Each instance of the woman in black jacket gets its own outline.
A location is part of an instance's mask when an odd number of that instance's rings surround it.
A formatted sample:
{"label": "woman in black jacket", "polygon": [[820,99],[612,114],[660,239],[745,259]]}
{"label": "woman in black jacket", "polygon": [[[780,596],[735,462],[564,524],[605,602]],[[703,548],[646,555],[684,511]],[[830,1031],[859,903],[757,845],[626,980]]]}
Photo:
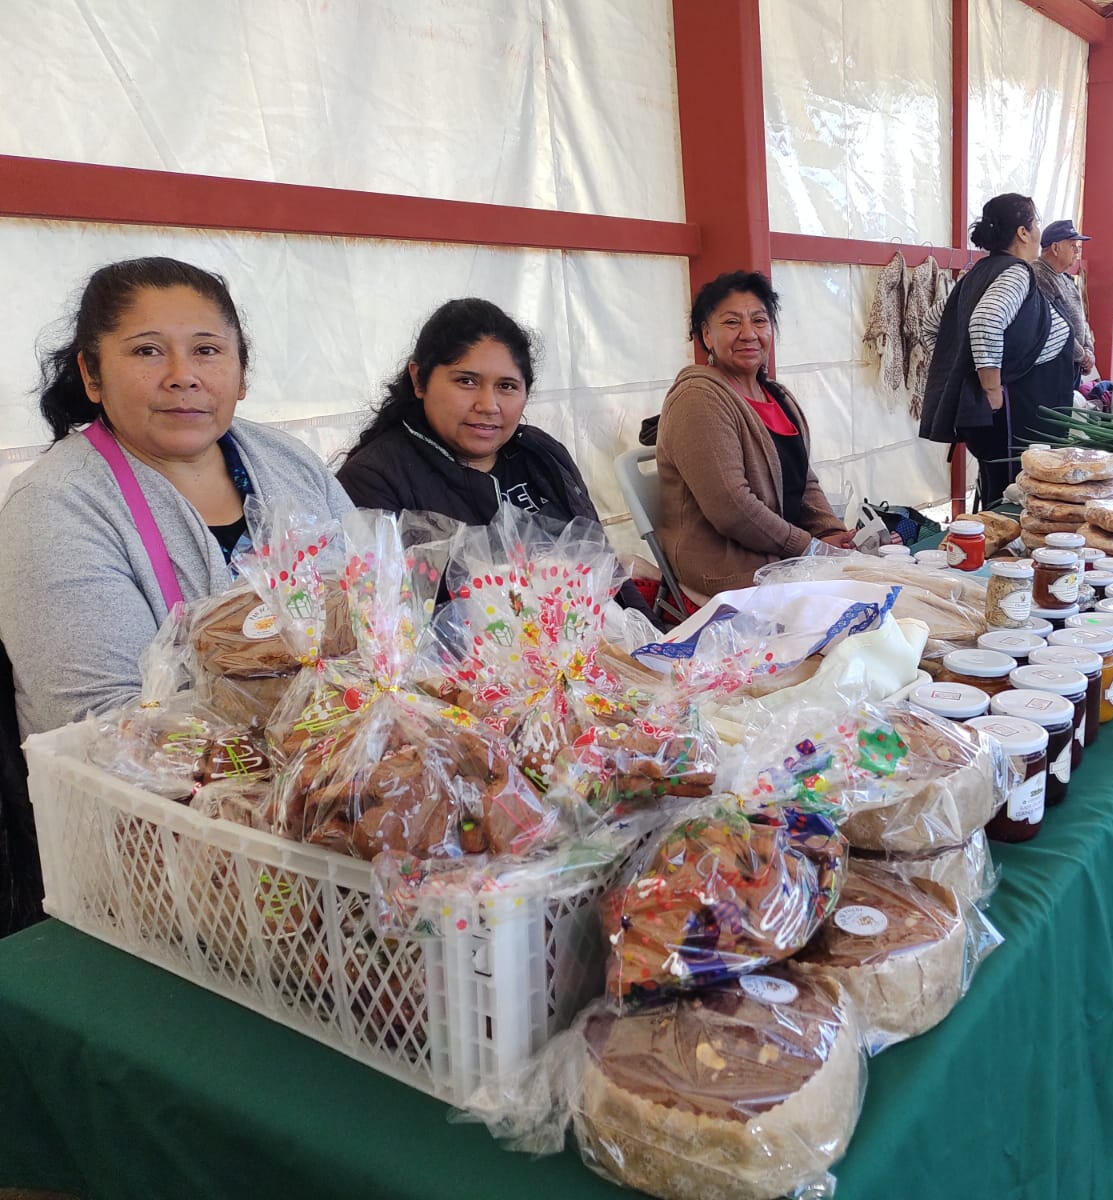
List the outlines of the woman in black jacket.
{"label": "woman in black jacket", "polygon": [[972,244],[989,252],[960,279],[940,314],[928,314],[928,333],[939,322],[927,380],[920,427],[921,438],[948,443],[962,441],[979,461],[979,495],[983,508],[993,505],[1018,472],[1020,451],[1029,443],[1044,438],[1038,407],[1069,407],[1073,397],[1073,343],[1065,317],[1041,295],[1031,265],[1040,253],[1040,226],[1032,199],[1012,193],[994,197],[984,205],[981,219],[970,228]]}
{"label": "woman in black jacket", "polygon": [[[581,474],[564,446],[546,433],[520,423],[534,376],[533,348],[529,334],[495,304],[479,298],[447,301],[425,322],[406,367],[387,386],[387,396],[338,471],[338,478],[357,507],[394,511],[415,510],[441,513],[469,525],[489,524],[502,502],[565,524],[577,517],[600,521]],[[617,595],[619,603],[651,615],[638,590],[628,580]]]}

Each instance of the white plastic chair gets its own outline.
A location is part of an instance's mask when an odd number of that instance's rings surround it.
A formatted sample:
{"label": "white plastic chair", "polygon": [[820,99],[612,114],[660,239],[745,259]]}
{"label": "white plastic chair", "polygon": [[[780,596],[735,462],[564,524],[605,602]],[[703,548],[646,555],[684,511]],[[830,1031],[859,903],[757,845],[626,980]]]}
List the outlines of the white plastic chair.
{"label": "white plastic chair", "polygon": [[638,533],[647,544],[661,572],[667,593],[665,597],[658,596],[657,609],[678,621],[684,621],[688,615],[681,588],[656,534],[655,526],[660,516],[659,486],[654,447],[639,447],[619,455],[614,461],[620,488]]}

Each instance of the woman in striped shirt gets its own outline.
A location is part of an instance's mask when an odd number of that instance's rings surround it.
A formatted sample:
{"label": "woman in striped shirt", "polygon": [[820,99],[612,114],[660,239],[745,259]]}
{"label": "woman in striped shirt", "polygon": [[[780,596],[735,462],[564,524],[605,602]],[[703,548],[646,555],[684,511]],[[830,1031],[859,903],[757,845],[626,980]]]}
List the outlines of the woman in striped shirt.
{"label": "woman in striped shirt", "polygon": [[983,508],[995,504],[1019,470],[1019,455],[1024,446],[1043,437],[1038,407],[1069,407],[1072,402],[1071,330],[1064,315],[1041,295],[1030,265],[1040,254],[1040,225],[1032,199],[1011,192],[991,199],[970,231],[971,243],[987,252],[960,280],[940,312],[928,314],[928,336],[936,334],[921,419],[920,436],[937,442],[964,442],[979,462],[979,494]]}

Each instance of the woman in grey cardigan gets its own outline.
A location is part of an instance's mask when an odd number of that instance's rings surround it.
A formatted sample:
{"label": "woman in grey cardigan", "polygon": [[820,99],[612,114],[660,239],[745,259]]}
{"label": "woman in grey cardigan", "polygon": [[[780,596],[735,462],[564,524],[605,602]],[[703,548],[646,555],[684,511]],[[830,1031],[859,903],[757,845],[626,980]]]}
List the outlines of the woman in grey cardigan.
{"label": "woman in grey cardigan", "polygon": [[[112,264],[95,272],[86,285],[70,341],[44,358],[40,408],[55,437],[47,453],[15,481],[0,511],[0,639],[11,661],[20,730],[23,737],[133,700],[140,690],[139,657],[155,635],[175,592],[187,601],[223,591],[231,583],[230,556],[245,532],[244,497],[291,495],[310,512],[338,516],[352,505],[316,455],[286,434],[233,417],[245,392],[248,349],[237,311],[222,277],[171,258],[145,258]],[[118,470],[135,481],[157,528],[143,538]],[[169,560],[160,577],[151,543],[161,540]]]}

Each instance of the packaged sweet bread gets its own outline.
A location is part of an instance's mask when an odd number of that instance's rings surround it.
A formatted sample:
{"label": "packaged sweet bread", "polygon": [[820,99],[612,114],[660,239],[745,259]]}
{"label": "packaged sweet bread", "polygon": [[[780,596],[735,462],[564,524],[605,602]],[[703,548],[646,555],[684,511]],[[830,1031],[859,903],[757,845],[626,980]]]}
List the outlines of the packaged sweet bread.
{"label": "packaged sweet bread", "polygon": [[1032,478],[1048,482],[1064,484],[1084,483],[1088,481],[1113,479],[1113,455],[1106,451],[1076,447],[1038,447],[1032,446],[1022,452],[1021,463],[1024,472]]}
{"label": "packaged sweet bread", "polygon": [[855,1001],[864,1037],[871,1053],[931,1029],[949,1013],[964,992],[966,980],[966,925],[956,893],[928,880],[903,881],[861,860],[852,860],[840,897],[829,916],[809,944],[789,961],[788,968],[795,976],[823,974],[837,979]]}
{"label": "packaged sweet bread", "polygon": [[844,1153],[857,1121],[866,1082],[856,1023],[844,993],[833,980],[791,976],[775,968],[620,1018],[599,1004],[585,1011],[576,1022],[582,1067],[571,1105],[575,1135],[584,1161],[595,1171],[622,1184],[668,1200],[699,1200],[727,1196],[741,1200],[774,1200],[810,1187],[809,1195],[828,1195],[825,1173]]}
{"label": "packaged sweet bread", "polygon": [[963,901],[981,909],[987,905],[997,884],[997,875],[984,829],[978,829],[963,843],[953,846],[943,846],[924,854],[892,853],[852,849],[851,862],[860,859],[906,882],[916,878],[930,880],[952,891]]}
{"label": "packaged sweet bread", "polygon": [[838,896],[846,866],[846,844],[829,821],[814,814],[789,811],[747,819],[734,805],[708,801],[689,810],[689,814],[656,839],[634,864],[629,876],[603,900],[604,928],[610,942],[607,976],[607,993],[617,1002],[637,1004],[738,976],[790,956],[807,943]]}

